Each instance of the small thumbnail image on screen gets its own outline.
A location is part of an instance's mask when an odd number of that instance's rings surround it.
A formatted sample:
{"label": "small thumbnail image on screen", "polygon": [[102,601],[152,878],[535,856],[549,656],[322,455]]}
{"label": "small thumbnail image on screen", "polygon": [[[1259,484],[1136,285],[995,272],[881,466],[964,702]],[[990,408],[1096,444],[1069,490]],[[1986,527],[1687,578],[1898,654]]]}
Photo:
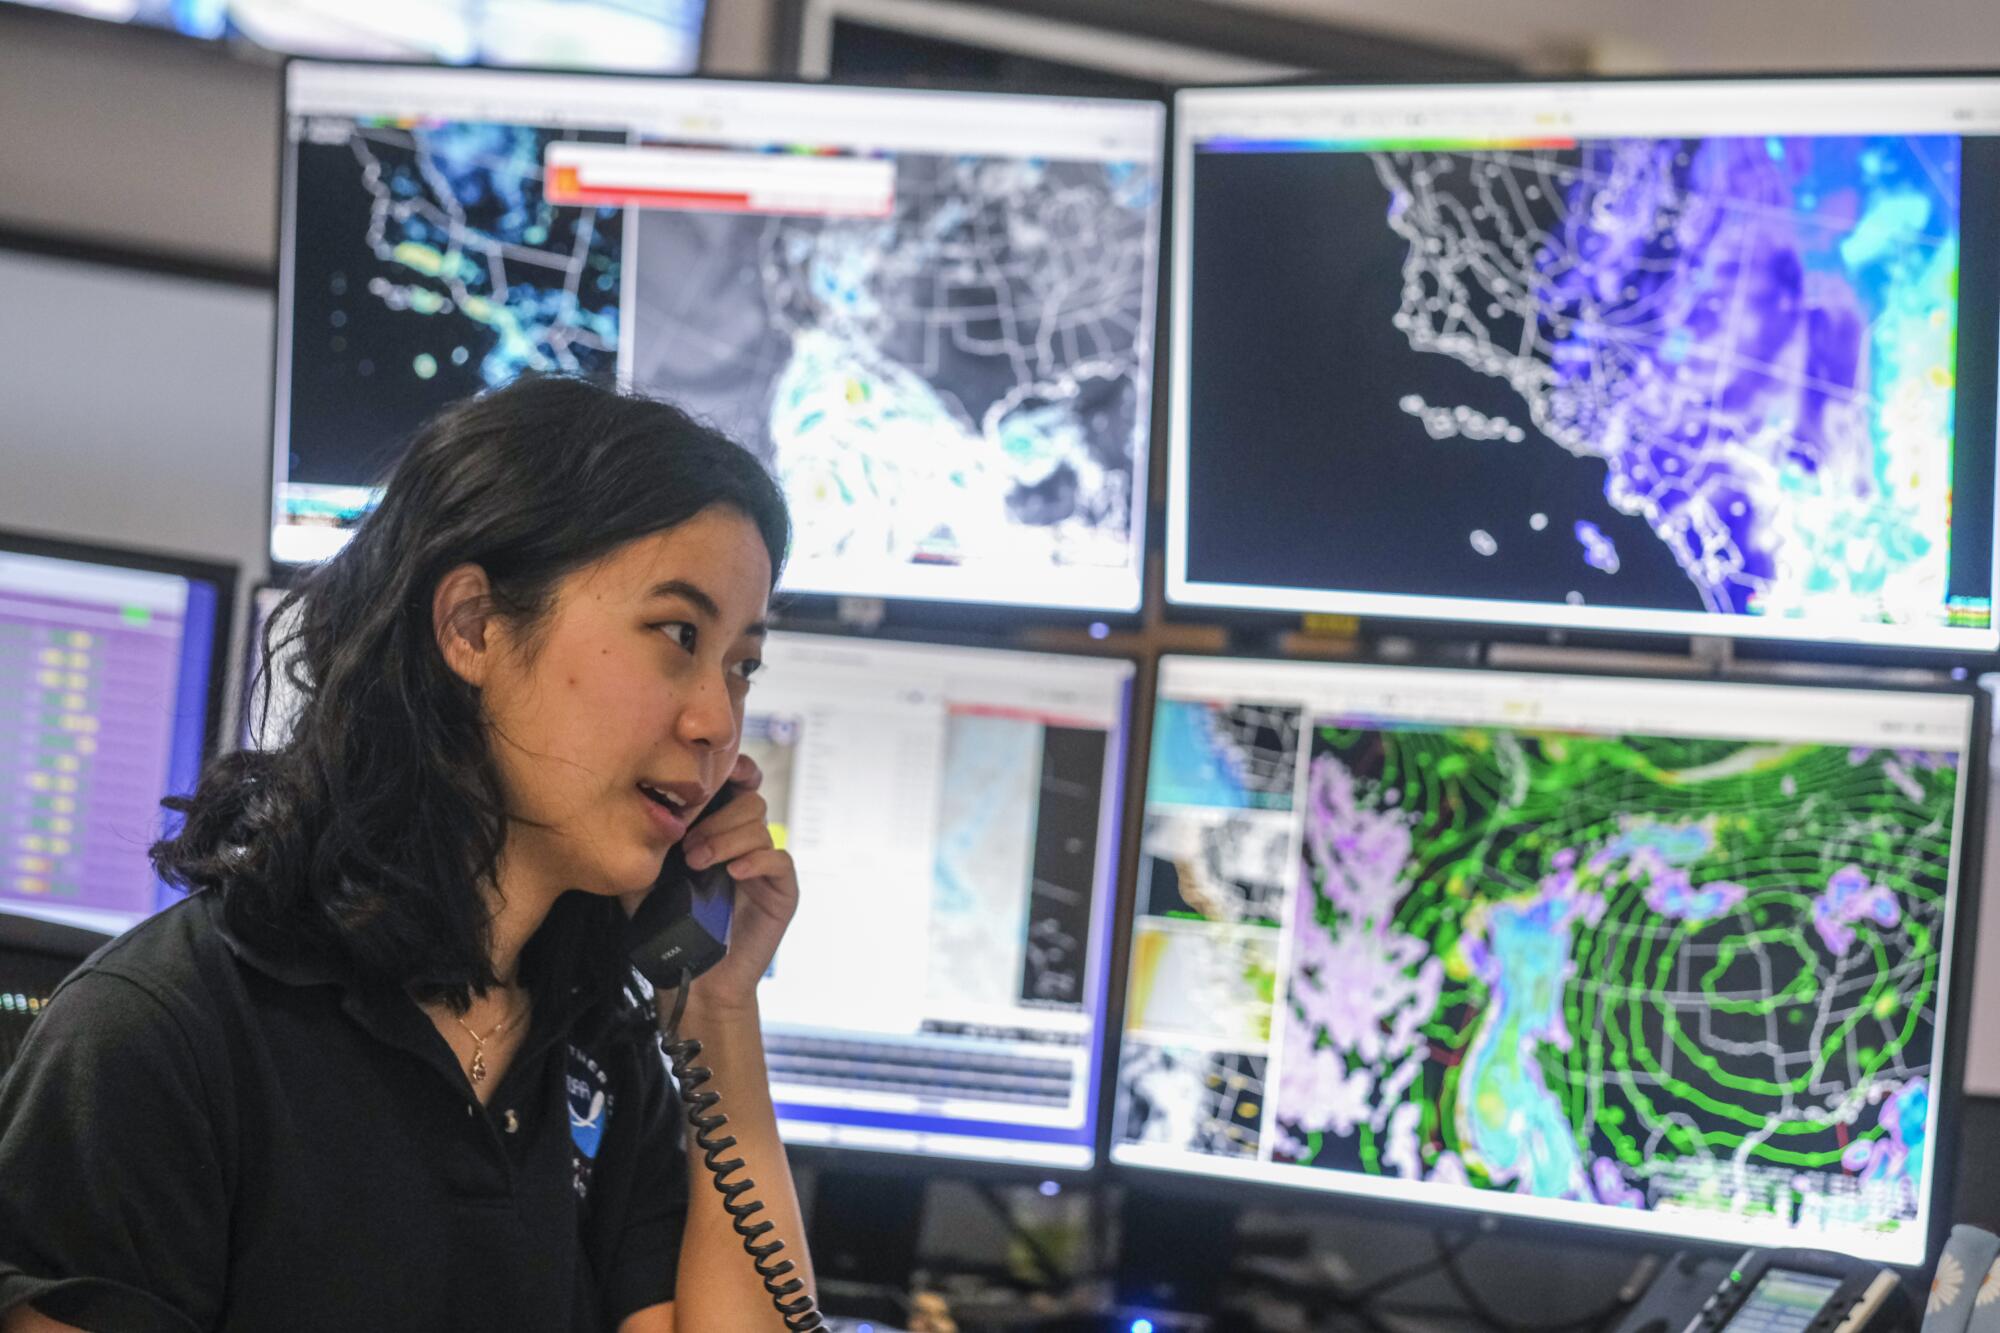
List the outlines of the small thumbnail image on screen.
{"label": "small thumbnail image on screen", "polygon": [[1141,911],[1148,916],[1277,926],[1291,875],[1291,819],[1262,812],[1163,807],[1147,811],[1141,837],[1139,883]]}
{"label": "small thumbnail image on screen", "polygon": [[1250,809],[1290,810],[1297,763],[1301,710],[1295,706],[1234,703],[1224,704],[1169,699],[1160,701],[1155,719],[1147,794],[1150,802]]}
{"label": "small thumbnail image on screen", "polygon": [[1117,1138],[1122,1142],[1155,1145],[1216,1157],[1253,1158],[1257,1155],[1267,1061],[1263,1056],[1127,1041],[1120,1064]]}

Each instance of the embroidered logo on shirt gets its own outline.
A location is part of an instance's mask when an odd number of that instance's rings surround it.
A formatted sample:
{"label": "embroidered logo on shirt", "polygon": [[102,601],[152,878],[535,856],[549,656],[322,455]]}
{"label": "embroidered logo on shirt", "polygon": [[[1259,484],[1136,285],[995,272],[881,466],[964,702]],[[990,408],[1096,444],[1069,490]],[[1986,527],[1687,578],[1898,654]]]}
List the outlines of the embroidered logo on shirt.
{"label": "embroidered logo on shirt", "polygon": [[598,1064],[573,1044],[567,1047],[566,1090],[572,1140],[574,1147],[575,1185],[579,1198],[588,1196],[593,1165],[612,1111],[614,1099],[609,1089],[609,1078]]}

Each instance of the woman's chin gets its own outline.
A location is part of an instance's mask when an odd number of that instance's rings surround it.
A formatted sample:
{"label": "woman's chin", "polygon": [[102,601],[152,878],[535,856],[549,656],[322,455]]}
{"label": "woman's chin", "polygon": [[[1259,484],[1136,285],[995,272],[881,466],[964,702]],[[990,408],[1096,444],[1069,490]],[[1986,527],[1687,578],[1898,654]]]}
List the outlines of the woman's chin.
{"label": "woman's chin", "polygon": [[643,899],[655,886],[658,879],[657,870],[653,874],[634,879],[607,882],[606,886],[594,891],[603,896],[615,897],[625,900]]}
{"label": "woman's chin", "polygon": [[617,898],[630,901],[641,899],[658,883],[661,867],[657,862],[643,868],[628,869],[620,873],[604,872],[579,879],[573,887],[596,896]]}

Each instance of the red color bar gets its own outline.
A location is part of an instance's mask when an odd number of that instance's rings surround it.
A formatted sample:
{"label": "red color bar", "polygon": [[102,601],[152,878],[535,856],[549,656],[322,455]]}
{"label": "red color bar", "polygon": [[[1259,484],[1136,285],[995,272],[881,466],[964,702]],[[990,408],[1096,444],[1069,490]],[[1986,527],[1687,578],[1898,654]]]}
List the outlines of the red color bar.
{"label": "red color bar", "polygon": [[576,167],[563,166],[557,169],[545,184],[545,196],[550,203],[561,205],[598,205],[621,206],[630,204],[737,211],[750,211],[752,201],[748,192],[722,192],[650,189],[634,187],[600,188],[582,186]]}

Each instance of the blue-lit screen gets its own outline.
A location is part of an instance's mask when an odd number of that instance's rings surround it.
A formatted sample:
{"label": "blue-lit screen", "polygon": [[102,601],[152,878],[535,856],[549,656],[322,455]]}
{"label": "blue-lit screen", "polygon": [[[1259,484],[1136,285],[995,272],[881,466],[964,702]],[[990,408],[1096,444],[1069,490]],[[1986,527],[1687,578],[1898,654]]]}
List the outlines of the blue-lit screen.
{"label": "blue-lit screen", "polygon": [[147,849],[169,827],[161,799],[194,789],[208,732],[216,631],[223,589],[206,579],[0,550],[0,909],[115,933],[172,901],[176,892],[156,880]]}
{"label": "blue-lit screen", "polygon": [[32,7],[157,28],[205,39],[236,39],[285,53],[388,59],[433,60],[456,64],[521,65],[675,73],[691,73],[698,64],[705,0],[449,0],[418,5],[389,0],[128,0],[118,4],[93,0],[0,0]]}

